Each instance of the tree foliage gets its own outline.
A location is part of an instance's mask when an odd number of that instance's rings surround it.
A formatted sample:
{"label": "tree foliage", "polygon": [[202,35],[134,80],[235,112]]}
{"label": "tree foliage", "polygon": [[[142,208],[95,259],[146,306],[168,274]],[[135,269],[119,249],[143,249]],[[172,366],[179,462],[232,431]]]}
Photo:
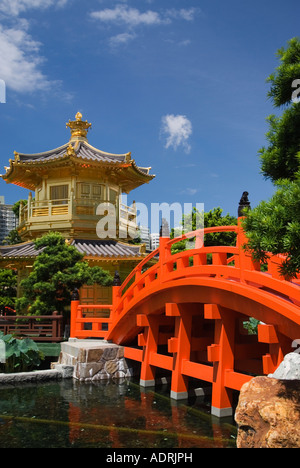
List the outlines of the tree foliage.
{"label": "tree foliage", "polygon": [[[208,212],[201,213],[194,207],[191,213],[183,216],[182,224],[185,228],[185,232],[191,232],[196,230],[198,226],[202,224],[205,228],[219,226],[229,226],[237,224],[237,218],[228,214],[223,217],[223,210],[219,207],[213,209]],[[236,234],[233,232],[225,232],[221,233],[212,233],[204,235],[204,246],[223,245],[235,245],[236,239]],[[194,239],[189,240],[182,240],[172,246],[172,253],[174,254],[186,249],[194,247]],[[174,228],[171,233],[171,238],[175,238]]]}
{"label": "tree foliage", "polygon": [[48,234],[36,240],[35,245],[36,249],[43,249],[34,262],[33,269],[29,276],[21,282],[22,293],[22,297],[16,301],[16,309],[18,313],[32,315],[48,315],[56,311],[63,313],[66,306],[70,304],[72,291],[79,288],[85,284],[89,285],[96,283],[106,286],[112,285],[113,279],[108,272],[99,267],[90,267],[87,262],[83,261],[84,254],[79,253],[74,246],[68,245],[60,233],[50,232]]}
{"label": "tree foliage", "polygon": [[5,245],[14,245],[18,244],[22,242],[22,240],[16,228],[15,230],[10,231],[8,235],[5,238],[2,243]]}
{"label": "tree foliage", "polygon": [[290,108],[286,109],[282,116],[278,117],[274,115],[268,116],[269,130],[266,136],[269,143],[268,148],[263,147],[259,152],[261,159],[261,169],[264,176],[274,182],[284,178],[291,180],[295,180],[297,172],[299,168],[300,158],[300,108],[299,104],[293,104]]}
{"label": "tree foliage", "polygon": [[248,213],[247,216],[243,221],[243,226],[247,234],[249,240],[247,248],[253,252],[253,257],[263,262],[267,260],[269,252],[273,254],[286,254],[287,256],[281,267],[282,274],[287,277],[294,277],[300,270],[300,185],[299,180],[295,181],[282,180],[276,184],[277,190],[270,200],[261,202],[258,206]]}
{"label": "tree foliage", "polygon": [[12,210],[17,218],[19,218],[19,215],[21,203],[24,206],[28,204],[28,201],[26,199],[22,199],[18,201],[13,205]]}
{"label": "tree foliage", "polygon": [[273,181],[276,190],[273,196],[267,201],[261,202],[258,206],[248,213],[243,223],[249,242],[247,248],[251,250],[254,258],[265,261],[267,257],[266,251],[273,254],[286,254],[286,259],[280,268],[282,275],[288,278],[295,277],[300,271],[300,150],[300,102],[292,102],[293,81],[300,78],[300,41],[297,37],[288,42],[288,46],[279,50],[277,54],[280,62],[278,67],[268,79],[271,85],[268,95],[273,101],[275,107],[285,106],[281,117],[269,116],[270,129],[266,137],[270,144],[268,148],[260,150],[262,173]]}
{"label": "tree foliage", "polygon": [[295,89],[293,88],[295,80],[300,79],[300,39],[294,38],[288,42],[287,48],[281,48],[277,53],[278,58],[280,63],[274,72],[268,77],[267,82],[271,84],[268,96],[273,102],[274,106],[278,109],[283,106],[284,110],[281,116],[272,115],[267,118],[269,125],[269,130],[266,135],[268,143],[268,147],[264,147],[259,150],[261,162],[261,170],[264,176],[274,182],[284,178],[291,180],[295,180],[299,167],[300,147],[300,106],[292,101],[292,96]]}
{"label": "tree foliage", "polygon": [[300,39],[296,37],[289,40],[286,48],[283,47],[278,50],[276,55],[279,61],[279,65],[271,75],[267,78],[267,82],[270,83],[270,89],[268,93],[268,97],[271,98],[275,106],[278,107],[289,104],[291,100],[292,88],[293,81],[300,78]]}
{"label": "tree foliage", "polygon": [[15,271],[8,269],[0,269],[0,312],[4,312],[6,307],[14,309],[15,306],[17,286],[17,276]]}
{"label": "tree foliage", "polygon": [[[223,215],[223,210],[219,207],[217,207],[204,214],[204,227],[206,228],[218,226],[230,226],[237,225],[237,218],[229,214]],[[204,246],[214,246],[218,245],[220,246],[225,245],[223,246],[235,245],[236,241],[236,233],[232,232],[223,232],[217,233],[206,234],[204,240]]]}

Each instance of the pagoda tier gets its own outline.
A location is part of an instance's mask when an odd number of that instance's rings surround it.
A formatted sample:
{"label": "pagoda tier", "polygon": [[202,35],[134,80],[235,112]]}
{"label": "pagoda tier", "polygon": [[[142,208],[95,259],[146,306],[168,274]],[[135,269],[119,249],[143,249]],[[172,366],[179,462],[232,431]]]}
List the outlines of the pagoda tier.
{"label": "pagoda tier", "polygon": [[[112,276],[118,271],[122,282],[130,273],[146,256],[145,245],[131,245],[123,242],[112,240],[100,241],[102,240],[74,239],[68,239],[68,244],[74,246],[80,253],[84,255],[84,260],[88,262],[90,266],[100,266]],[[13,269],[18,271],[18,297],[21,293],[20,285],[21,281],[27,277],[37,257],[45,248],[36,249],[34,241],[28,241],[20,244],[8,246],[0,246],[0,264],[1,268]],[[112,304],[112,288],[95,284],[83,286],[80,291],[81,304]]]}
{"label": "pagoda tier", "polygon": [[[144,257],[145,252],[144,245],[131,245],[113,240],[103,241],[76,239],[74,240],[68,240],[68,244],[74,246],[80,253],[84,254],[86,260],[91,260],[96,262],[107,263],[111,262],[115,264],[119,261],[137,262],[141,261]],[[27,241],[27,242],[15,245],[5,246],[0,246],[0,262],[1,266],[5,265],[17,269],[22,262],[34,261],[39,254],[44,250],[44,248],[36,249],[33,241]]]}
{"label": "pagoda tier", "polygon": [[69,121],[67,125],[71,130],[71,137],[68,143],[52,150],[36,154],[14,153],[14,158],[9,161],[10,165],[6,169],[6,173],[1,177],[9,184],[13,184],[35,192],[29,194],[28,203],[20,208],[19,226],[18,231],[23,241],[31,240],[51,230],[56,230],[68,238],[74,238],[97,239],[99,236],[96,231],[97,222],[101,221],[96,209],[100,204],[109,203],[114,206],[116,215],[116,228],[115,233],[111,238],[124,240],[129,239],[136,228],[136,211],[134,207],[128,207],[121,204],[121,194],[127,194],[136,188],[151,181],[155,176],[150,174],[150,167],[139,167],[131,157],[131,153],[115,154],[104,152],[90,145],[87,139],[87,133],[92,124],[82,120],[82,115],[77,113],[74,121]]}
{"label": "pagoda tier", "polygon": [[123,193],[127,193],[140,186],[151,181],[155,176],[150,174],[150,168],[138,167],[133,159],[131,159],[131,153],[121,154],[113,154],[104,152],[93,147],[86,141],[71,141],[60,147],[43,153],[35,154],[24,154],[15,152],[15,159],[10,161],[10,166],[6,168],[6,174],[1,176],[5,181],[33,191],[41,184],[45,176],[55,175],[60,179],[62,174],[65,175],[76,172],[78,176],[96,175],[102,179],[108,177],[117,182]]}

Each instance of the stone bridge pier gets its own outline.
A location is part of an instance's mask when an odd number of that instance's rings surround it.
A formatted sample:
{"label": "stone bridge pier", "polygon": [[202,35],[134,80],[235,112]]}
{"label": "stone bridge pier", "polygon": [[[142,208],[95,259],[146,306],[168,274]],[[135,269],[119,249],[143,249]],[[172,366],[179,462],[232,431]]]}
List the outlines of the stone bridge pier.
{"label": "stone bridge pier", "polygon": [[61,351],[58,364],[73,367],[73,378],[82,381],[92,382],[101,380],[120,379],[130,377],[134,374],[134,368],[129,366],[128,361],[124,357],[124,350],[123,346],[116,345],[105,340],[89,339],[75,339],[70,338],[68,342],[61,343]]}

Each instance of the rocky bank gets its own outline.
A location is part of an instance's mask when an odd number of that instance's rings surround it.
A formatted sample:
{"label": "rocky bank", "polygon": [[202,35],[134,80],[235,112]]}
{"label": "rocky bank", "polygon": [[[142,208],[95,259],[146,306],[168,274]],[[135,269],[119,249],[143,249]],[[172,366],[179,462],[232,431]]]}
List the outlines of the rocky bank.
{"label": "rocky bank", "polygon": [[242,387],[237,408],[235,414],[235,419],[238,426],[237,448],[300,448],[300,382],[299,378],[300,366],[300,356],[294,352],[286,356],[284,360],[275,373],[269,376],[256,377]]}

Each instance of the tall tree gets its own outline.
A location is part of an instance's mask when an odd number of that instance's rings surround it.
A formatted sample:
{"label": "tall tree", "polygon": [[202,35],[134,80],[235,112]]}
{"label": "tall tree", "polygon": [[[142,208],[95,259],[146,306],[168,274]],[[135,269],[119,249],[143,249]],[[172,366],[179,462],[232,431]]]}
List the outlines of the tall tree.
{"label": "tall tree", "polygon": [[0,312],[3,313],[7,307],[13,309],[15,308],[16,295],[17,287],[17,276],[15,271],[8,269],[0,269]]}
{"label": "tall tree", "polygon": [[27,200],[23,199],[22,199],[18,201],[13,205],[12,210],[17,218],[19,217],[20,209],[21,205],[24,206],[26,206],[28,202]]}
{"label": "tall tree", "polygon": [[279,65],[272,74],[268,77],[267,82],[271,84],[268,96],[273,102],[274,107],[278,109],[283,108],[283,113],[279,116],[272,114],[267,119],[269,126],[269,130],[266,135],[268,143],[268,147],[262,147],[259,151],[261,162],[261,170],[264,176],[274,182],[284,178],[291,180],[296,180],[300,159],[300,108],[297,90],[300,85],[300,39],[294,38],[288,42],[287,48],[282,48],[276,53],[279,60]]}
{"label": "tall tree", "polygon": [[99,267],[90,267],[87,262],[83,261],[84,255],[80,254],[76,248],[67,244],[64,238],[59,233],[49,232],[48,234],[40,238],[35,241],[35,246],[37,250],[42,250],[35,260],[32,271],[28,277],[21,282],[22,293],[22,297],[16,300],[16,309],[18,313],[26,315],[48,315],[55,311],[63,313],[66,306],[70,304],[72,291],[76,288],[79,289],[82,285],[98,283],[104,286],[108,286],[112,284],[113,279],[108,272]]}
{"label": "tall tree", "polygon": [[[204,227],[206,228],[218,226],[228,226],[237,225],[237,218],[233,216],[228,213],[224,216],[223,211],[220,207],[217,207],[204,214]],[[205,246],[215,246],[217,245],[222,246],[235,245],[236,239],[236,234],[233,232],[223,232],[217,233],[206,234],[204,240]]]}
{"label": "tall tree", "polygon": [[[191,232],[197,229],[197,226],[201,225],[201,220],[204,228],[219,226],[229,226],[237,224],[237,218],[229,214],[223,215],[223,210],[219,207],[204,213],[201,213],[194,207],[191,213],[183,216],[182,224],[185,228],[185,232]],[[222,245],[234,245],[236,241],[236,234],[233,232],[224,232],[220,233],[212,233],[204,235],[204,242],[205,246]],[[189,248],[193,248],[193,239],[190,240],[183,240],[173,245],[172,252],[173,254]],[[171,238],[174,238],[176,234],[172,228]]]}
{"label": "tall tree", "polygon": [[285,107],[280,117],[269,116],[270,129],[267,135],[270,146],[260,150],[262,173],[274,183],[275,193],[268,201],[264,201],[246,215],[243,225],[249,240],[247,248],[252,252],[254,258],[265,261],[267,257],[266,251],[273,254],[286,254],[286,259],[280,268],[282,275],[291,278],[296,276],[300,271],[300,135],[300,100],[293,100],[293,91],[295,91],[295,83],[300,83],[300,39],[294,38],[288,42],[288,46],[279,50],[277,54],[280,64],[267,80],[272,84],[268,96],[272,99],[275,107]]}
{"label": "tall tree", "polygon": [[292,181],[284,180],[277,184],[277,190],[270,200],[261,202],[258,206],[248,213],[243,223],[249,241],[247,247],[252,253],[254,258],[265,263],[270,253],[274,255],[281,254],[285,254],[286,258],[280,268],[282,275],[288,278],[295,277],[300,271],[300,185],[299,181]]}

